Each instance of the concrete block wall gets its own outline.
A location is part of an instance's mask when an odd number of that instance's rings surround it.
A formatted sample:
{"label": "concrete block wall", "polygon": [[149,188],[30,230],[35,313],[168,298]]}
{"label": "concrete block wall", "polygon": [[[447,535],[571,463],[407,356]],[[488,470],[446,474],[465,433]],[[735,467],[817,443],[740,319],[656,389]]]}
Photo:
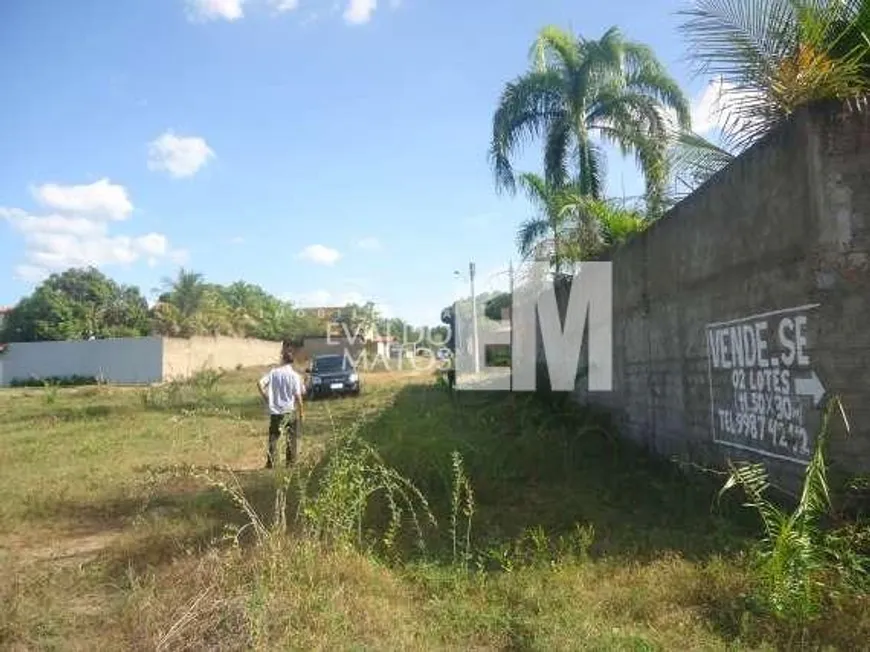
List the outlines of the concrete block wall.
{"label": "concrete block wall", "polygon": [[246,367],[273,365],[280,363],[281,343],[254,339],[226,337],[222,336],[212,337],[202,337],[198,336],[187,339],[175,338],[163,338],[162,380],[187,377],[205,368],[231,370],[240,366]]}
{"label": "concrete block wall", "polygon": [[853,433],[848,439],[835,427],[830,449],[835,461],[852,472],[870,472],[870,110],[854,111],[840,104],[824,103],[802,110],[680,204],[651,229],[612,252],[614,284],[614,392],[590,394],[578,386],[578,398],[614,408],[624,434],[658,452],[708,463],[743,460],[762,461],[780,482],[793,486],[800,480],[822,418],[815,377],[827,396],[840,395],[849,413]]}

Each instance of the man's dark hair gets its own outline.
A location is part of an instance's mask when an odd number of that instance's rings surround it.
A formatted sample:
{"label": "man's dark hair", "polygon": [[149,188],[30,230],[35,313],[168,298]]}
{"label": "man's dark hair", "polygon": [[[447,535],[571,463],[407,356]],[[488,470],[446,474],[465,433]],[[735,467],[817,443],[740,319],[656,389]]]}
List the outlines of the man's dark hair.
{"label": "man's dark hair", "polygon": [[294,357],[292,349],[290,346],[282,346],[281,358],[283,363],[286,364],[292,364],[294,361]]}

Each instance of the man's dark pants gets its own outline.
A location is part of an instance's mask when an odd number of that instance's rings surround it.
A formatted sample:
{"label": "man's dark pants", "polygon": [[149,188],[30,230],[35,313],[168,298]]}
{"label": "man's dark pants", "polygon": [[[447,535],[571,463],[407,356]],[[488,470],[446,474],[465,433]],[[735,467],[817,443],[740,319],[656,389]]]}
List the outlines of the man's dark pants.
{"label": "man's dark pants", "polygon": [[286,463],[288,466],[293,463],[298,459],[300,443],[300,430],[296,412],[283,415],[270,415],[267,468],[272,468],[276,459],[276,455],[277,441],[283,433],[286,437]]}

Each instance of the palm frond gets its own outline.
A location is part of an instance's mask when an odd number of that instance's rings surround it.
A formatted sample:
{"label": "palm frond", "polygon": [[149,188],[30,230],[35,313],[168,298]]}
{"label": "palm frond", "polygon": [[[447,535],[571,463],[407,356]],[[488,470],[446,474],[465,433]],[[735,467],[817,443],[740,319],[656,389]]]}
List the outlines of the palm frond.
{"label": "palm frond", "polygon": [[581,64],[581,55],[577,41],[571,33],[557,26],[550,25],[541,29],[530,50],[530,58],[536,71],[544,71],[553,67],[564,69],[576,69]]}
{"label": "palm frond", "polygon": [[654,98],[661,108],[673,110],[680,128],[688,129],[691,122],[691,111],[689,102],[682,91],[678,83],[669,75],[664,67],[658,60],[651,48],[643,44],[629,42],[625,44],[626,60],[626,72],[625,85],[628,90]]}
{"label": "palm frond", "polygon": [[572,140],[572,129],[571,124],[566,118],[552,123],[547,135],[544,150],[544,165],[545,175],[549,183],[555,186],[564,185],[568,180],[569,173],[567,163]]}
{"label": "palm frond", "polygon": [[543,134],[551,122],[559,120],[562,116],[560,104],[562,95],[561,89],[562,83],[561,77],[554,71],[527,73],[507,85],[502,95],[493,119],[492,138],[490,150],[490,161],[494,170],[497,188],[513,191],[515,186],[510,158],[520,145]]}
{"label": "palm frond", "polygon": [[575,260],[597,253],[606,247],[623,242],[632,236],[646,229],[650,223],[641,213],[623,207],[612,201],[602,200],[577,192],[577,188],[559,191],[556,198],[561,228],[565,231],[567,238],[574,241],[578,255]]}
{"label": "palm frond", "polygon": [[597,198],[601,197],[604,187],[604,180],[606,169],[606,156],[603,150],[587,138],[579,142],[575,150],[575,159],[578,164],[578,171],[576,183],[581,194]]}
{"label": "palm frond", "polygon": [[845,99],[862,95],[868,91],[868,59],[870,50],[862,4],[852,0],[836,1],[826,0],[695,0],[692,8],[679,12],[686,19],[679,29],[688,37],[690,53],[699,72],[723,78],[726,83],[725,94],[730,110],[724,129],[727,144],[737,151],[742,150],[799,107],[812,101],[826,99]]}
{"label": "palm frond", "polygon": [[835,397],[828,402],[823,413],[821,427],[816,439],[813,455],[805,473],[805,480],[797,510],[803,517],[814,518],[828,510],[831,505],[830,493],[827,478],[825,452],[830,429],[830,418],[837,409],[843,418],[847,436],[850,432],[850,427],[839,397]]}
{"label": "palm frond", "polygon": [[550,231],[550,223],[547,219],[541,218],[524,221],[518,230],[516,241],[519,252],[525,259],[531,256],[546,238]]}
{"label": "palm frond", "polygon": [[[602,115],[595,125],[596,130],[607,140],[620,148],[624,155],[633,152],[646,181],[646,197],[648,210],[651,215],[659,216],[663,210],[666,184],[668,175],[667,142],[668,129],[660,113],[656,119],[660,122],[645,125],[642,120],[637,119],[639,112],[628,103],[615,102],[608,106],[606,116]],[[665,135],[658,133],[659,128]]]}
{"label": "palm frond", "polygon": [[770,486],[766,469],[763,464],[746,464],[739,466],[731,465],[729,478],[723,486],[719,493],[720,497],[730,490],[740,487],[746,495],[744,506],[755,509],[760,517],[767,537],[773,538],[787,520],[786,515],[764,496]]}
{"label": "palm frond", "polygon": [[546,180],[542,177],[533,173],[523,173],[517,176],[517,183],[524,192],[531,203],[535,205],[540,212],[547,215],[552,199],[552,193],[551,188]]}
{"label": "palm frond", "polygon": [[730,152],[698,134],[686,130],[677,134],[668,155],[670,168],[676,182],[684,186],[688,191],[692,191],[733,161],[734,157]]}

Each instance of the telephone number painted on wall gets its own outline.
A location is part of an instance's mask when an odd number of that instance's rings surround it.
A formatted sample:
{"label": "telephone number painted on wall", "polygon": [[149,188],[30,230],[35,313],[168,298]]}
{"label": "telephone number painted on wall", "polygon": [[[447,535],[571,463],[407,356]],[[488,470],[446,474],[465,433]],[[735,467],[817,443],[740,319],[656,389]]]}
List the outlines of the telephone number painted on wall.
{"label": "telephone number painted on wall", "polygon": [[809,322],[819,304],[811,304],[706,325],[709,371],[712,433],[714,441],[722,445],[754,452],[764,456],[806,464],[812,453],[814,437],[820,420],[819,406],[825,390],[811,363],[808,338]]}

